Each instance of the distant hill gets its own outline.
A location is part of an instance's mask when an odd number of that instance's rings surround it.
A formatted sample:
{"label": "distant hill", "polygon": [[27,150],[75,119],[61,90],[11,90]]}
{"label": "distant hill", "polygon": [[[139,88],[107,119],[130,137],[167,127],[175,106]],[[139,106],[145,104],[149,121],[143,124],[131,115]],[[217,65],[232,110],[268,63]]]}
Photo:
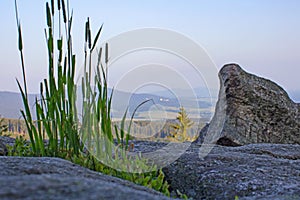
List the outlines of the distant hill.
{"label": "distant hill", "polygon": [[[202,108],[208,108],[212,106],[210,101],[197,99],[193,99],[190,97],[185,97],[178,99],[174,96],[165,95],[163,91],[156,93],[146,94],[136,93],[132,94],[127,92],[119,91],[114,91],[112,105],[113,116],[117,118],[122,117],[124,113],[124,109],[128,108],[129,113],[133,113],[137,106],[147,100],[151,100],[144,104],[137,110],[139,113],[147,111],[154,105],[162,106],[170,112],[177,113],[180,106],[183,105],[186,107],[195,108],[191,106],[197,105]],[[21,117],[20,109],[23,109],[23,104],[20,93],[12,92],[0,92],[0,116],[7,118],[13,119],[17,119]],[[30,107],[32,111],[33,118],[35,118],[34,104],[37,94],[30,94],[29,97]],[[78,100],[78,107],[81,108],[81,104],[82,100],[81,94],[79,94],[77,98]],[[109,95],[110,95],[112,90],[109,90]],[[79,113],[81,110],[79,108]]]}
{"label": "distant hill", "polygon": [[202,98],[209,98],[209,97],[213,98],[217,98],[219,90],[218,89],[214,89],[208,90],[207,88],[203,87],[197,87],[192,90],[184,89],[172,89],[171,91],[165,90],[155,92],[156,95],[160,95],[164,97],[174,97],[174,95],[179,95],[184,98],[195,98],[193,97]]}
{"label": "distant hill", "polygon": [[[140,113],[142,117],[145,115],[141,114],[144,112],[144,114],[153,109],[157,111],[163,108],[166,112],[171,113],[175,113],[176,115],[179,110],[179,107],[183,106],[191,110],[200,108],[205,109],[210,108],[214,102],[211,102],[210,99],[202,98],[204,99],[195,99],[195,96],[191,97],[185,96],[177,97],[174,95],[170,95],[170,92],[166,91],[160,91],[148,93],[132,93],[134,94],[128,92],[120,91],[115,90],[113,95],[112,108],[112,113],[114,118],[122,118],[122,117],[127,107],[130,115],[134,112],[137,107],[136,118]],[[146,102],[143,105],[139,106],[142,102]],[[197,93],[196,98],[199,96]],[[111,93],[111,90],[108,92]]]}
{"label": "distant hill", "polygon": [[[1,117],[9,118],[13,119],[17,119],[21,117],[21,115],[20,110],[23,109],[23,104],[20,93],[12,92],[8,92],[4,91],[6,92],[0,92],[0,113]],[[31,107],[32,108],[33,108],[34,102],[36,95],[32,94],[28,94],[30,95],[28,96]]]}

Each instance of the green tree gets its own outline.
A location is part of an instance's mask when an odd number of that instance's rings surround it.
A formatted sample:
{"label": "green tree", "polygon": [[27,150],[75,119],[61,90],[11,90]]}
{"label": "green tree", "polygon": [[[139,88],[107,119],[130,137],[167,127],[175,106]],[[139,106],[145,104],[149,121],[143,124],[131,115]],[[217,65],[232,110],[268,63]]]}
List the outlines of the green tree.
{"label": "green tree", "polygon": [[183,107],[181,107],[177,117],[176,116],[177,123],[172,124],[170,125],[173,130],[173,131],[170,132],[171,136],[169,138],[174,140],[182,142],[188,140],[190,140],[190,138],[188,134],[188,129],[192,127],[194,123],[188,116],[188,115]]}

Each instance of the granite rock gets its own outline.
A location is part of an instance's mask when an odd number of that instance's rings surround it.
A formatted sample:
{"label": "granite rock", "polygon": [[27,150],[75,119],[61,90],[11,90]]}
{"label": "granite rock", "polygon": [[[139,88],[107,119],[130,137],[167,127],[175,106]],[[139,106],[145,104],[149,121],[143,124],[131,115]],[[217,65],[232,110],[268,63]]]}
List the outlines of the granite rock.
{"label": "granite rock", "polygon": [[[163,169],[169,183],[171,193],[177,190],[191,198],[196,199],[234,199],[236,195],[241,199],[300,199],[300,145],[280,144],[252,144],[236,147],[232,147],[216,145],[200,145],[193,143],[187,151],[176,161]],[[209,153],[201,156],[201,149],[207,148]]]}
{"label": "granite rock", "polygon": [[255,143],[300,144],[300,104],[294,103],[289,97],[285,90],[275,83],[271,81],[246,72],[241,67],[236,64],[227,64],[219,71],[220,87],[219,96],[214,116],[207,132],[198,142],[203,142],[207,144],[216,143],[221,145],[236,146]]}
{"label": "granite rock", "polygon": [[74,164],[68,161],[56,158],[50,158],[46,157],[40,158],[10,157],[2,156],[0,159],[0,200],[21,199],[53,199],[58,200],[73,199],[126,199],[130,200],[151,199],[170,199],[155,191],[141,186],[139,186],[127,181],[92,171]]}

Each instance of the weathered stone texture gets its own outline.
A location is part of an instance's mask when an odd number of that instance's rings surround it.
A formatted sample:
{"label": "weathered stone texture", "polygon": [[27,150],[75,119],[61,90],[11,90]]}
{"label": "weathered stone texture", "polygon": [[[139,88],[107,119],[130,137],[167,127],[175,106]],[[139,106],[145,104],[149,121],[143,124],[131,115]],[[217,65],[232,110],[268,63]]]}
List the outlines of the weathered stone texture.
{"label": "weathered stone texture", "polygon": [[139,186],[130,182],[98,173],[92,171],[71,163],[71,162],[56,158],[48,158],[8,157],[2,156],[0,159],[0,200],[27,199],[50,199],[61,200],[70,199],[74,200],[77,199],[83,200],[88,199],[123,199],[134,200],[146,199],[150,200],[155,199],[159,200],[164,199],[170,199],[155,191],[141,186]]}
{"label": "weathered stone texture", "polygon": [[214,148],[206,147],[212,151],[204,158],[199,157],[199,149],[204,147],[194,143],[185,154],[184,154],[176,161],[163,169],[170,184],[172,191],[180,190],[179,191],[194,199],[235,199],[235,195],[242,199],[300,199],[300,146],[288,144],[253,144],[236,147],[231,147],[215,145]]}
{"label": "weathered stone texture", "polygon": [[[300,144],[300,105],[293,102],[282,88],[272,81],[247,73],[239,66],[235,64],[228,64],[223,67],[219,73],[221,88],[219,95],[219,101],[216,107],[216,115],[224,115],[225,120],[219,136],[219,138],[213,138],[230,141],[237,145],[241,145],[253,143],[281,143]],[[215,127],[216,120],[212,120],[211,126]]]}

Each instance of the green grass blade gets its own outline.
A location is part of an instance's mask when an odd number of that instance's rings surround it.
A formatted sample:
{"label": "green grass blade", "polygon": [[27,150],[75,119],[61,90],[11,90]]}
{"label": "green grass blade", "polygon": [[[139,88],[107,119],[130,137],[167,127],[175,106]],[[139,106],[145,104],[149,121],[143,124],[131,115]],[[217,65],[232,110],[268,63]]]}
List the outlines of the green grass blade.
{"label": "green grass blade", "polygon": [[51,0],[51,13],[53,17],[54,15],[55,8],[54,5],[54,0]]}
{"label": "green grass blade", "polygon": [[46,13],[47,25],[49,28],[52,27],[51,17],[51,13],[48,1],[46,4]]}
{"label": "green grass blade", "polygon": [[21,28],[21,24],[18,24],[18,47],[19,51],[22,51],[23,49],[22,34]]}
{"label": "green grass blade", "polygon": [[123,146],[124,137],[125,133],[125,130],[124,132],[126,118],[128,109],[126,109],[126,110],[121,121],[120,133],[122,146]]}
{"label": "green grass blade", "polygon": [[102,24],[98,31],[94,40],[94,42],[92,46],[91,50],[92,52],[95,47],[99,38],[99,36],[100,36],[103,25],[104,24]]}
{"label": "green grass blade", "polygon": [[57,4],[58,10],[59,12],[61,8],[61,2],[60,1],[62,0],[57,0]]}
{"label": "green grass blade", "polygon": [[119,133],[116,123],[114,126],[115,132],[117,139],[118,144],[120,144],[121,140],[120,139]]}
{"label": "green grass blade", "polygon": [[105,46],[105,62],[107,65],[109,57],[108,54],[108,43],[106,43]]}
{"label": "green grass blade", "polygon": [[36,144],[33,136],[33,132],[30,125],[29,121],[27,119],[26,115],[23,110],[21,110],[21,114],[25,122],[28,132],[32,148],[32,150],[35,154],[37,152],[36,148]]}
{"label": "green grass blade", "polygon": [[65,24],[67,21],[67,15],[66,11],[65,2],[64,0],[61,0],[62,6],[63,16],[63,20]]}
{"label": "green grass blade", "polygon": [[154,104],[156,103],[152,100],[154,99],[149,99],[147,100],[146,100],[140,103],[134,110],[134,111],[131,116],[130,123],[128,129],[128,133],[130,133],[131,126],[133,121],[134,116],[137,111],[141,106],[150,101],[154,102],[152,103]]}

